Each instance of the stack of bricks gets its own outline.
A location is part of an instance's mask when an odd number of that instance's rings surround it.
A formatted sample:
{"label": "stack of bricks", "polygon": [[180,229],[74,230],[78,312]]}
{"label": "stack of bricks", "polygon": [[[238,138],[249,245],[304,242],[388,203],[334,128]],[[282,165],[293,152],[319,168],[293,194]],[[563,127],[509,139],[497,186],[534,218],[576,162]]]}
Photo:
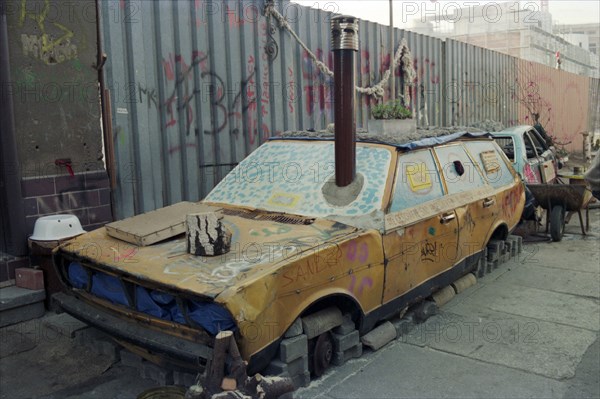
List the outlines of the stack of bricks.
{"label": "stack of bricks", "polygon": [[291,378],[296,388],[308,386],[310,382],[310,374],[308,364],[308,340],[306,334],[303,334],[303,327],[300,319],[297,319],[287,331],[284,336],[279,348],[278,357],[269,364],[265,371],[266,375],[271,375]]}
{"label": "stack of bricks", "polygon": [[488,266],[487,271],[489,272],[492,270],[497,268],[502,261],[502,257],[504,249],[504,241],[500,240],[490,240],[487,246],[487,251],[488,257],[487,255]]}
{"label": "stack of bricks", "polygon": [[22,192],[25,206],[27,233],[31,235],[36,219],[42,216],[57,214],[72,214],[77,216],[85,230],[90,231],[112,221],[112,214],[110,202],[110,196],[109,179],[106,171],[96,171],[77,174],[73,176],[68,175],[28,178],[21,181]]}
{"label": "stack of bricks", "polygon": [[333,335],[332,333],[333,340],[334,352],[332,362],[335,365],[341,365],[352,358],[356,358],[361,356],[363,347],[360,338],[358,330],[356,330],[355,325],[349,316],[345,316],[344,321],[341,325],[333,329]]}

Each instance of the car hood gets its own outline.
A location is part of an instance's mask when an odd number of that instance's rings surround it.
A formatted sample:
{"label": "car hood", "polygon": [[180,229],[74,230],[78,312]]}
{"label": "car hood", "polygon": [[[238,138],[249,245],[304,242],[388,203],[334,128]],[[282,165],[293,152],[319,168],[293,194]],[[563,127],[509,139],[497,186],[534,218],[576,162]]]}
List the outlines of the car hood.
{"label": "car hood", "polygon": [[275,271],[279,266],[296,259],[309,251],[313,252],[326,243],[335,241],[359,229],[331,220],[309,218],[236,208],[220,208],[216,212],[221,215],[224,226],[232,232],[231,251],[225,254],[211,257],[195,256],[188,253],[186,238],[183,234],[166,241],[143,247],[130,244],[108,235],[104,227],[73,239],[59,247],[58,252],[74,259],[89,263],[109,272],[130,277],[172,290],[183,291],[195,295],[214,298],[227,288]]}

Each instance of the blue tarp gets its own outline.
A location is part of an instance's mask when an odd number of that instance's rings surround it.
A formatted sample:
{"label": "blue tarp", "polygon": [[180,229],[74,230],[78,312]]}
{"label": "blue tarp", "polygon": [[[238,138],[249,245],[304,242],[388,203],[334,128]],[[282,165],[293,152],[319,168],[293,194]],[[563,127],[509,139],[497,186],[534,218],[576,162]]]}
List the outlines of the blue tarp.
{"label": "blue tarp", "polygon": [[[174,296],[157,290],[149,290],[140,286],[136,286],[136,310],[154,317],[183,324],[187,324],[182,312],[178,306]],[[221,330],[235,330],[236,326],[233,319],[226,309],[219,305],[211,302],[189,301],[184,301],[187,306],[187,312],[190,319],[214,336]],[[128,306],[128,302],[121,281],[117,278],[100,272],[94,271],[92,275],[92,282],[91,293],[101,298],[108,300],[113,303]],[[88,275],[85,269],[78,262],[72,262],[68,268],[68,278],[74,288],[84,289],[87,285]]]}

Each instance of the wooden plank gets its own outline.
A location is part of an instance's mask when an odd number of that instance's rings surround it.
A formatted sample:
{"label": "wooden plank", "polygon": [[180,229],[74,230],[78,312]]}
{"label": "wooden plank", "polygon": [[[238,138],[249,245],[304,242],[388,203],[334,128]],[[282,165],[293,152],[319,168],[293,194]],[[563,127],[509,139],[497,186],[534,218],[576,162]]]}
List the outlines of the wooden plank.
{"label": "wooden plank", "polygon": [[108,235],[135,245],[142,246],[147,246],[186,232],[186,215],[191,213],[206,212],[213,212],[219,209],[215,207],[200,203],[186,202],[181,202],[176,204],[135,216],[118,221],[110,223],[105,226]]}

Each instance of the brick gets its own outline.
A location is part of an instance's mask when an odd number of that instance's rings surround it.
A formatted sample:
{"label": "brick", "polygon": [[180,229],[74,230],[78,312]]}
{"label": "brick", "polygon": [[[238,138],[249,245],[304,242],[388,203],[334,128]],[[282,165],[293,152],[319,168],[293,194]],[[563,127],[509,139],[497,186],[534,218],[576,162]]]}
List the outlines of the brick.
{"label": "brick", "polygon": [[6,263],[5,262],[1,262],[0,265],[0,282],[4,282],[10,280],[8,274],[8,267]]}
{"label": "brick", "polygon": [[30,261],[29,257],[24,259],[14,260],[7,263],[7,268],[8,278],[11,280],[16,279],[16,270],[19,268],[25,267],[29,267],[30,265]]}
{"label": "brick", "polygon": [[285,338],[289,338],[297,336],[303,333],[303,329],[301,319],[297,318],[288,329],[285,334],[284,336]]}
{"label": "brick", "polygon": [[283,362],[288,363],[294,360],[303,356],[307,355],[308,351],[308,340],[306,335],[303,334],[296,337],[288,338],[281,341],[280,348],[280,358]]}
{"label": "brick", "polygon": [[334,351],[340,351],[342,352],[356,345],[360,342],[359,332],[355,328],[355,330],[348,334],[344,335],[332,334],[333,340]]}
{"label": "brick", "polygon": [[94,207],[100,206],[100,199],[98,190],[90,190],[88,191],[73,192],[68,194],[69,201],[70,205],[70,209],[76,209]]}
{"label": "brick", "polygon": [[35,221],[40,217],[38,216],[26,216],[25,220],[26,230],[27,235],[31,235],[33,232],[35,224]]}
{"label": "brick", "polygon": [[67,213],[77,216],[82,226],[90,224],[89,223],[89,216],[88,209],[80,209],[76,210],[72,210]]}
{"label": "brick", "polygon": [[22,197],[26,198],[31,197],[35,197],[48,195],[52,195],[56,193],[55,186],[54,177],[46,178],[23,179],[21,182]]}
{"label": "brick", "polygon": [[294,385],[296,388],[305,387],[309,385],[310,383],[310,373],[308,372],[304,372],[306,373],[292,377],[292,381]]}
{"label": "brick", "polygon": [[27,216],[38,215],[38,209],[37,198],[26,198],[22,201],[24,201],[24,207],[25,215]]}
{"label": "brick", "polygon": [[16,268],[15,271],[15,282],[17,287],[33,290],[40,290],[44,289],[44,280],[43,271],[39,269],[27,268]]}
{"label": "brick", "polygon": [[69,201],[67,196],[62,194],[55,195],[47,196],[37,198],[37,202],[40,215],[44,215],[53,213],[62,212],[70,209]]}
{"label": "brick", "polygon": [[102,206],[88,209],[89,223],[92,224],[107,223],[112,221],[112,215],[111,206],[109,205],[107,206]]}
{"label": "brick", "polygon": [[145,360],[142,364],[142,371],[141,375],[143,378],[151,380],[160,385],[160,386],[173,385],[173,371],[165,369]]}
{"label": "brick", "polygon": [[85,176],[82,174],[77,174],[73,176],[67,175],[63,176],[59,176],[55,178],[56,193],[58,194],[67,192],[80,191],[85,191]]}
{"label": "brick", "polygon": [[197,374],[183,372],[183,371],[182,371],[177,370],[173,371],[173,377],[174,385],[184,386],[185,387],[189,387],[195,384],[197,378]]}
{"label": "brick", "polygon": [[110,184],[107,172],[105,171],[98,171],[94,172],[90,172],[85,175],[85,189],[92,189],[109,188]]}
{"label": "brick", "polygon": [[110,205],[111,203],[111,194],[110,189],[100,189],[99,191],[98,189],[99,197],[99,205]]}

